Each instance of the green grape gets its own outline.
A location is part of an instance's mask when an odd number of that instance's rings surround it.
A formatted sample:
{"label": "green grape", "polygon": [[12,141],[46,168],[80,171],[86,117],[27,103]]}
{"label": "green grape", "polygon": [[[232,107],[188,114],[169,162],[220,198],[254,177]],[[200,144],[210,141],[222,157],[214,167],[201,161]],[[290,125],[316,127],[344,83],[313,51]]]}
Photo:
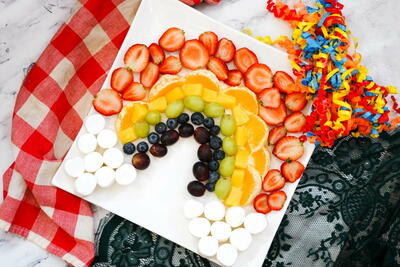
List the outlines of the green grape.
{"label": "green grape", "polygon": [[224,115],[221,120],[220,125],[221,129],[221,133],[226,136],[230,136],[233,135],[236,129],[236,124],[235,120],[232,115]]}
{"label": "green grape", "polygon": [[148,123],[144,121],[139,121],[141,122],[137,122],[134,124],[135,134],[140,138],[144,138],[148,136],[150,128]]}
{"label": "green grape", "polygon": [[146,115],[145,120],[151,125],[155,125],[161,121],[161,116],[160,112],[152,110],[153,111],[149,111]]}
{"label": "green grape", "polygon": [[210,104],[206,104],[204,109],[204,113],[207,117],[216,118],[222,116],[225,112],[225,111],[224,107],[219,104],[215,103],[208,103]]}
{"label": "green grape", "polygon": [[168,104],[168,105],[165,113],[168,118],[177,118],[183,111],[185,107],[183,101],[181,100],[176,100]]}
{"label": "green grape", "polygon": [[228,196],[230,192],[231,188],[231,179],[229,178],[220,178],[217,182],[215,186],[215,193],[218,198],[222,200],[225,200]]}
{"label": "green grape", "polygon": [[225,137],[223,140],[222,147],[223,151],[227,154],[225,155],[231,156],[235,155],[237,152],[237,146],[235,141],[233,137]]}
{"label": "green grape", "polygon": [[220,163],[219,172],[223,177],[231,177],[235,168],[235,161],[234,157],[230,156],[229,157],[225,157]]}
{"label": "green grape", "polygon": [[190,110],[196,112],[202,112],[204,108],[204,104],[205,106],[203,99],[199,96],[187,96],[184,100],[184,105]]}

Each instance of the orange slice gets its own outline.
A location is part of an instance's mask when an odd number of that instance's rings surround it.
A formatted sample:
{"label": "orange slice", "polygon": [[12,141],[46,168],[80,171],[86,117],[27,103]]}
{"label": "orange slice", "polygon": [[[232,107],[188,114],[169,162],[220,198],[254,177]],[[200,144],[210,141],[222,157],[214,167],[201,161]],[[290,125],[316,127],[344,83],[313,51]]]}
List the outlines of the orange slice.
{"label": "orange slice", "polygon": [[177,87],[181,87],[183,84],[184,80],[180,76],[176,75],[163,75],[151,89],[149,93],[149,99],[150,101],[155,99],[166,94]]}
{"label": "orange slice", "polygon": [[220,84],[218,79],[215,75],[215,74],[210,71],[206,70],[196,70],[198,71],[193,71],[189,73],[185,76],[185,83],[196,84],[202,84],[204,88],[205,88],[216,91],[220,91]]}
{"label": "orange slice", "polygon": [[262,147],[250,154],[250,165],[254,167],[259,173],[262,178],[266,175],[270,167],[270,152],[269,152],[267,147]]}
{"label": "orange slice", "polygon": [[261,184],[262,182],[261,177],[257,170],[256,171],[253,167],[250,166],[246,169],[246,173],[244,179],[242,189],[241,187],[242,195],[239,203],[240,207],[248,204],[252,202],[254,198],[258,195],[261,189]]}
{"label": "orange slice", "polygon": [[255,115],[251,113],[249,113],[249,121],[245,124],[244,125],[248,130],[248,143],[251,149],[251,151],[255,151],[263,147],[267,144],[268,132],[269,132],[268,127],[264,121],[257,115]]}
{"label": "orange slice", "polygon": [[123,108],[119,114],[117,119],[115,122],[115,128],[118,136],[122,144],[129,142],[131,142],[137,139],[137,137],[133,128],[134,122],[137,121],[143,120],[147,112],[148,108],[147,104],[143,102],[131,102]]}
{"label": "orange slice", "polygon": [[230,87],[226,89],[223,92],[228,95],[233,96],[237,99],[237,103],[241,103],[239,104],[245,109],[251,113],[256,114],[258,114],[258,103],[256,95],[251,91],[245,87]]}

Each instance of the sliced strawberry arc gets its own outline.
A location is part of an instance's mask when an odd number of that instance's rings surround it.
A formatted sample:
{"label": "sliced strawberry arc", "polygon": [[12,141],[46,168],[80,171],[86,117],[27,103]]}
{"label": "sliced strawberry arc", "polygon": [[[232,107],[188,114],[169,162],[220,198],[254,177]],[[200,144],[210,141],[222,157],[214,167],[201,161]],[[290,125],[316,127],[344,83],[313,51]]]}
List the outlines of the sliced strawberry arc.
{"label": "sliced strawberry arc", "polygon": [[264,178],[262,183],[262,187],[263,191],[267,192],[271,192],[283,188],[286,182],[280,171],[276,169],[271,169],[273,170],[269,170],[267,174]]}
{"label": "sliced strawberry arc", "polygon": [[155,64],[160,64],[164,61],[165,57],[165,53],[164,52],[158,44],[154,43],[153,43],[149,46],[149,50],[151,61]]}
{"label": "sliced strawberry arc", "polygon": [[292,183],[294,182],[300,178],[304,172],[305,168],[300,162],[296,161],[286,161],[288,162],[284,162],[281,166],[281,171],[283,175],[286,180]]}
{"label": "sliced strawberry arc", "polygon": [[263,64],[256,63],[251,66],[244,75],[245,79],[245,83],[248,88],[254,92],[257,93],[261,92],[263,89],[270,88],[273,86],[272,78],[273,76],[271,70],[267,65]]}
{"label": "sliced strawberry arc", "polygon": [[219,41],[217,49],[215,56],[219,58],[225,62],[230,62],[233,58],[235,54],[236,48],[232,41],[226,38],[223,38]]}
{"label": "sliced strawberry arc", "polygon": [[155,64],[150,62],[146,68],[146,69],[141,72],[140,75],[140,80],[143,86],[147,88],[151,88],[156,82],[158,80],[159,74],[159,69],[158,65]]}
{"label": "sliced strawberry arc", "polygon": [[181,50],[179,55],[180,57],[181,62],[184,67],[189,69],[192,70],[200,69],[205,67],[209,60],[209,57],[207,49],[205,47],[200,41],[196,40],[190,40],[186,42],[185,43]]}
{"label": "sliced strawberry arc", "polygon": [[269,88],[262,91],[258,94],[258,98],[260,102],[261,105],[267,108],[278,108],[281,102],[281,95],[278,89],[276,88]]}
{"label": "sliced strawberry arc", "polygon": [[240,72],[245,73],[248,69],[248,68],[252,66],[253,64],[258,63],[258,59],[256,55],[250,50],[247,48],[240,48],[240,49],[236,51],[234,58],[234,63]]}
{"label": "sliced strawberry arc", "polygon": [[165,50],[169,52],[173,52],[177,51],[182,48],[185,42],[185,36],[184,31],[178,28],[174,27],[167,29],[164,33],[160,38],[158,44]]}
{"label": "sliced strawberry arc", "polygon": [[135,101],[143,100],[147,95],[147,91],[141,83],[133,82],[128,86],[124,92],[123,91],[122,97],[124,100]]}
{"label": "sliced strawberry arc", "polygon": [[274,75],[273,78],[273,82],[275,87],[279,89],[281,92],[286,93],[291,93],[295,91],[295,83],[293,79],[290,75],[285,72],[281,71],[277,71]]}
{"label": "sliced strawberry arc", "polygon": [[228,77],[228,69],[225,63],[220,59],[212,56],[207,64],[207,68],[211,71],[216,75],[218,79],[223,81],[227,79]]}
{"label": "sliced strawberry arc", "polygon": [[273,154],[278,158],[284,161],[293,160],[297,160],[303,156],[304,152],[304,147],[303,145],[297,137],[291,136],[286,136],[279,140],[276,144],[273,150]]}
{"label": "sliced strawberry arc", "polygon": [[274,145],[281,139],[286,136],[287,132],[286,128],[282,125],[281,126],[277,126],[270,130],[268,138],[268,144],[270,145]]}
{"label": "sliced strawberry arc", "polygon": [[116,90],[117,92],[121,92],[125,90],[127,86],[133,82],[133,75],[131,71],[126,68],[121,67],[114,70],[111,76],[111,80],[110,84],[112,89]]}
{"label": "sliced strawberry arc", "polygon": [[260,106],[259,111],[259,115],[267,124],[271,126],[278,125],[284,122],[285,119],[287,115],[286,107],[283,102],[281,102],[278,108],[266,108],[262,106]]}
{"label": "sliced strawberry arc", "polygon": [[96,111],[103,115],[108,116],[112,115],[117,114],[121,111],[123,106],[123,102],[121,97],[118,92],[112,89],[105,89],[100,91],[99,91],[94,98],[92,103]]}
{"label": "sliced strawberry arc", "polygon": [[306,118],[304,114],[300,112],[294,112],[287,117],[284,122],[284,125],[288,132],[292,133],[301,132],[306,123]]}
{"label": "sliced strawberry arc", "polygon": [[253,206],[255,210],[259,213],[266,214],[270,212],[271,210],[268,204],[268,195],[266,194],[260,194],[254,198],[253,202]]}
{"label": "sliced strawberry arc", "polygon": [[201,41],[208,51],[210,56],[213,56],[215,53],[217,49],[218,43],[218,36],[213,32],[204,32],[199,36],[199,40]]}
{"label": "sliced strawberry arc", "polygon": [[129,48],[124,57],[124,64],[130,68],[133,72],[140,72],[145,69],[149,61],[150,54],[148,49],[145,45],[141,44],[135,44]]}
{"label": "sliced strawberry arc", "polygon": [[305,93],[301,93],[295,92],[296,93],[291,93],[286,95],[285,102],[286,107],[293,112],[300,111],[306,106],[307,102],[306,95]]}
{"label": "sliced strawberry arc", "polygon": [[160,73],[167,74],[178,74],[182,69],[182,65],[180,61],[177,57],[173,56],[168,56],[160,66]]}
{"label": "sliced strawberry arc", "polygon": [[242,73],[238,70],[230,70],[228,73],[228,77],[226,81],[225,79],[225,83],[231,86],[237,86],[241,84],[243,79],[243,77]]}
{"label": "sliced strawberry arc", "polygon": [[285,192],[283,191],[274,191],[276,192],[272,192],[268,197],[267,203],[271,210],[281,210],[283,207],[286,201],[287,197]]}

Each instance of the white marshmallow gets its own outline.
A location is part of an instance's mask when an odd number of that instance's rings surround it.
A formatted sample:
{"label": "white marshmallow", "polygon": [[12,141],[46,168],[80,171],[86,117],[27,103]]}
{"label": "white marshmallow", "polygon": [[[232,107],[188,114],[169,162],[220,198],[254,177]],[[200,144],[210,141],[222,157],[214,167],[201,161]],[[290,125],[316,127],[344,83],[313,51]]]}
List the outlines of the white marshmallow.
{"label": "white marshmallow", "polygon": [[84,165],[84,160],[80,157],[74,157],[76,158],[71,158],[65,161],[64,169],[68,175],[75,178],[79,176],[84,173],[85,166]]}
{"label": "white marshmallow", "polygon": [[225,218],[226,222],[234,228],[239,227],[244,222],[245,216],[245,210],[241,207],[231,207],[226,210]]}
{"label": "white marshmallow", "polygon": [[204,237],[203,237],[199,240],[198,245],[199,252],[202,256],[207,257],[212,257],[216,255],[218,248],[218,240],[215,238],[211,236],[206,236]]}
{"label": "white marshmallow", "polygon": [[104,129],[105,125],[105,119],[102,115],[98,114],[92,114],[87,117],[85,121],[85,126],[88,132],[93,134],[95,135],[99,133],[100,131]]}
{"label": "white marshmallow", "polygon": [[89,154],[85,155],[84,160],[85,170],[88,172],[94,172],[98,170],[103,164],[103,158],[101,154],[97,152],[90,152]]}
{"label": "white marshmallow", "polygon": [[248,249],[252,241],[252,237],[248,230],[247,230],[243,228],[240,228],[233,230],[229,239],[230,243],[238,250],[240,251],[244,251]]}
{"label": "white marshmallow", "polygon": [[95,151],[95,150],[97,146],[97,140],[95,136],[93,134],[89,133],[84,133],[86,134],[82,134],[78,139],[78,148],[81,152],[85,154]]}
{"label": "white marshmallow", "polygon": [[225,214],[225,206],[219,201],[211,201],[205,205],[204,212],[205,217],[210,220],[213,221],[217,221],[222,220]]}
{"label": "white marshmallow", "polygon": [[124,160],[124,158],[123,154],[119,149],[115,148],[108,148],[103,154],[103,160],[106,165],[110,167],[115,169],[121,166]]}
{"label": "white marshmallow", "polygon": [[103,129],[97,136],[97,142],[100,147],[105,149],[113,147],[117,144],[118,139],[116,134],[113,130],[109,129]]}
{"label": "white marshmallow", "polygon": [[89,173],[85,173],[81,175],[75,180],[75,184],[74,184],[76,192],[80,195],[83,196],[87,196],[91,194],[95,189],[97,184],[97,180],[95,176],[93,174]]}
{"label": "white marshmallow", "polygon": [[110,186],[114,183],[116,174],[114,170],[106,166],[103,166],[95,172],[95,176],[97,180],[98,185],[103,188],[109,187]]}
{"label": "white marshmallow", "polygon": [[208,235],[210,231],[210,223],[207,219],[203,218],[193,218],[189,223],[189,224],[188,228],[190,233],[194,236],[200,238],[204,237]]}
{"label": "white marshmallow", "polygon": [[230,244],[228,243],[220,246],[217,252],[217,260],[224,266],[232,266],[235,262],[237,258],[238,254],[237,250]]}
{"label": "white marshmallow", "polygon": [[188,219],[190,219],[201,216],[203,213],[204,209],[204,205],[200,202],[196,200],[191,199],[186,202],[184,206],[184,216]]}
{"label": "white marshmallow", "polygon": [[225,222],[219,221],[215,222],[211,225],[211,235],[217,239],[218,241],[223,242],[228,240],[231,234],[232,229],[231,229],[230,225]]}
{"label": "white marshmallow", "polygon": [[245,217],[244,224],[245,229],[246,229],[252,234],[257,234],[262,232],[267,227],[267,223],[266,216],[262,214],[258,213],[250,213]]}
{"label": "white marshmallow", "polygon": [[116,182],[121,185],[128,185],[130,184],[136,179],[137,173],[136,169],[130,164],[123,164],[123,165],[119,167],[116,171]]}

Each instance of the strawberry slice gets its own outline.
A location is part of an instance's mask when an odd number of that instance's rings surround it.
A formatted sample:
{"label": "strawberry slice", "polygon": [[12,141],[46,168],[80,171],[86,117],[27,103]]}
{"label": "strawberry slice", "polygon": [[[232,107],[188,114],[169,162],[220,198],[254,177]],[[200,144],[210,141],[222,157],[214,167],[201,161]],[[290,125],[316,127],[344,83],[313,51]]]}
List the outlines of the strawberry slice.
{"label": "strawberry slice", "polygon": [[165,50],[169,52],[173,52],[177,51],[182,48],[185,42],[185,35],[184,31],[180,29],[175,27],[170,27],[172,28],[167,29],[160,38],[158,44]]}
{"label": "strawberry slice", "polygon": [[201,3],[204,1],[202,0],[179,0],[182,2],[190,6],[196,5]]}
{"label": "strawberry slice", "polygon": [[148,49],[145,45],[141,44],[135,44],[129,48],[124,57],[124,64],[128,66],[133,72],[140,72],[145,69],[149,61],[149,58],[150,54]]}
{"label": "strawberry slice", "polygon": [[268,204],[268,195],[266,194],[260,194],[256,196],[253,201],[253,206],[255,210],[259,213],[266,214],[270,212],[271,210]]}
{"label": "strawberry slice", "polygon": [[286,193],[283,191],[274,191],[276,192],[272,192],[268,197],[267,203],[271,210],[281,210],[283,207],[287,198]]}
{"label": "strawberry slice", "polygon": [[296,93],[291,93],[287,95],[286,94],[285,103],[286,107],[293,112],[300,111],[305,107],[307,103],[306,94],[304,93],[294,92]]}
{"label": "strawberry slice", "polygon": [[173,56],[168,56],[160,66],[160,73],[167,74],[175,74],[179,73],[182,69],[182,65],[180,61],[177,57]]}
{"label": "strawberry slice", "polygon": [[297,160],[303,156],[304,152],[304,147],[302,142],[300,142],[299,138],[298,138],[294,136],[286,136],[279,140],[276,144],[273,150],[273,154],[278,158],[284,161],[291,160]]}
{"label": "strawberry slice", "polygon": [[247,87],[251,90],[256,93],[258,93],[267,88],[271,88],[273,85],[272,78],[273,76],[271,70],[267,65],[263,64],[255,63],[257,64],[254,64],[248,69],[244,75],[245,79],[245,83]]}
{"label": "strawberry slice", "polygon": [[112,74],[110,84],[112,89],[117,90],[115,91],[120,92],[124,91],[127,86],[133,82],[133,76],[132,72],[129,69],[121,67],[116,69],[115,69]]}
{"label": "strawberry slice", "polygon": [[149,46],[149,50],[151,61],[156,64],[160,64],[164,61],[165,57],[165,53],[164,52],[158,44],[154,43],[153,43]]}
{"label": "strawberry slice", "polygon": [[103,115],[108,116],[116,114],[118,114],[121,110],[123,106],[123,102],[121,97],[118,92],[112,89],[105,89],[100,91],[99,91],[94,98],[92,103],[96,111]]}
{"label": "strawberry slice", "polygon": [[228,77],[228,69],[225,63],[220,59],[212,56],[207,64],[207,68],[215,74],[219,80],[226,80]]}
{"label": "strawberry slice", "polygon": [[285,137],[287,133],[287,129],[282,125],[281,126],[277,126],[270,130],[268,138],[268,144],[271,145],[275,145],[281,138]]}
{"label": "strawberry slice", "polygon": [[283,188],[286,182],[280,171],[276,169],[271,169],[273,170],[269,170],[263,180],[262,187],[263,191],[267,192],[271,192]]}
{"label": "strawberry slice", "polygon": [[286,93],[291,93],[295,91],[295,83],[293,79],[290,75],[285,72],[281,71],[277,71],[274,75],[273,78],[273,82],[275,87],[279,89],[281,92]]}
{"label": "strawberry slice", "polygon": [[299,112],[294,112],[287,117],[284,122],[285,128],[286,128],[288,132],[293,133],[300,132],[306,123],[306,118],[303,113]]}
{"label": "strawberry slice", "polygon": [[228,73],[228,77],[226,81],[225,79],[225,83],[231,86],[236,86],[240,85],[243,79],[243,77],[242,73],[238,70],[230,70]]}
{"label": "strawberry slice", "polygon": [[215,56],[219,58],[225,62],[230,62],[233,58],[235,54],[236,48],[232,41],[226,38],[222,38],[218,43],[217,52],[216,50]]}
{"label": "strawberry slice", "polygon": [[209,53],[210,56],[214,55],[217,49],[218,43],[218,36],[213,32],[203,32],[199,37],[199,39],[207,49]]}
{"label": "strawberry slice", "polygon": [[128,86],[124,92],[123,91],[122,97],[124,100],[135,101],[143,100],[146,96],[147,94],[147,92],[144,87],[141,83],[133,82]]}
{"label": "strawberry slice", "polygon": [[300,162],[296,161],[285,161],[281,166],[281,171],[284,177],[287,181],[292,183],[294,182],[301,177],[304,172],[305,168]]}
{"label": "strawberry slice", "polygon": [[159,74],[159,69],[158,65],[154,64],[155,63],[150,62],[147,66],[140,74],[140,80],[143,86],[147,88],[151,88],[156,82],[158,80]]}
{"label": "strawberry slice", "polygon": [[269,88],[262,91],[258,94],[258,98],[261,105],[267,108],[277,108],[280,106],[281,100],[281,95],[278,89],[276,88]]}
{"label": "strawberry slice", "polygon": [[187,68],[191,70],[194,70],[205,67],[209,60],[209,56],[208,52],[206,48],[200,41],[196,40],[188,40],[190,41],[186,41],[179,54],[182,65]]}
{"label": "strawberry slice", "polygon": [[280,105],[276,108],[266,108],[262,106],[259,107],[259,115],[267,124],[271,126],[276,125],[283,123],[287,115],[286,107],[282,101],[281,101]]}
{"label": "strawberry slice", "polygon": [[240,72],[245,73],[248,69],[251,66],[256,63],[258,63],[258,59],[256,55],[250,50],[247,48],[240,48],[240,49],[236,51],[234,58],[234,63]]}

